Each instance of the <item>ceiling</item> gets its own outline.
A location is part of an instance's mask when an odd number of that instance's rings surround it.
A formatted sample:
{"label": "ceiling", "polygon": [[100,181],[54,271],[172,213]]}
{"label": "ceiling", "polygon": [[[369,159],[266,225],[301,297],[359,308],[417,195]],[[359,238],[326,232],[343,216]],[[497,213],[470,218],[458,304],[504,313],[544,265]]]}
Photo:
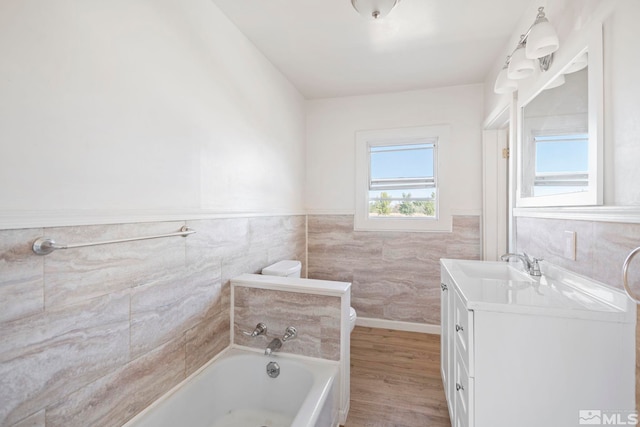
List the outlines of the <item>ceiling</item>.
{"label": "ceiling", "polygon": [[229,18],[298,89],[308,99],[402,91],[482,82],[504,50],[531,0],[402,0],[386,18],[375,21],[364,18],[352,8],[350,0],[213,0]]}

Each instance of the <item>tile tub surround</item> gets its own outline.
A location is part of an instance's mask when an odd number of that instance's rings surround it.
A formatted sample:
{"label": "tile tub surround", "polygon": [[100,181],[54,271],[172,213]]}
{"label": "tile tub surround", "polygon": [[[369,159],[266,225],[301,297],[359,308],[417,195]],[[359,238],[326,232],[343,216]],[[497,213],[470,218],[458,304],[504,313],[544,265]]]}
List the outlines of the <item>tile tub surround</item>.
{"label": "tile tub surround", "polygon": [[[640,245],[640,223],[618,223],[594,221],[516,217],[516,248],[518,252],[525,252],[577,273],[591,278],[616,288],[622,288],[622,266],[629,252]],[[636,330],[636,407],[640,409],[640,309]],[[576,231],[576,261],[564,257],[564,231]],[[640,256],[636,256],[629,270],[629,281],[636,295],[640,295]]]}
{"label": "tile tub surround", "polygon": [[[285,258],[304,259],[306,218],[302,216],[270,216],[266,217],[236,218],[112,225],[0,230],[0,403],[0,426],[119,426],[229,345],[230,286],[229,278],[245,272],[257,272],[268,264]],[[33,254],[29,245],[37,238],[45,235],[64,243],[88,242],[165,233],[176,230],[186,224],[198,232],[185,238],[177,237],[58,251],[44,257]]]}
{"label": "tile tub surround", "polygon": [[351,282],[351,304],[356,309],[359,318],[368,318],[436,325],[440,325],[440,258],[480,259],[480,218],[476,216],[454,216],[452,233],[353,231],[353,215],[309,215],[308,220],[308,278]]}
{"label": "tile tub surround", "polygon": [[[282,348],[271,357],[278,357],[279,352],[334,361],[339,364],[339,396],[338,403],[340,423],[344,424],[349,410],[350,394],[350,345],[349,314],[351,283],[336,281],[312,280],[304,278],[283,277],[254,274],[244,274],[232,279],[232,313],[234,326],[232,338],[234,344],[255,348],[262,353],[272,339],[282,337],[287,327],[292,326],[298,331],[296,339],[283,343]],[[264,322],[267,327],[267,336],[247,337],[242,331],[251,332],[259,322]]]}
{"label": "tile tub surround", "polygon": [[[340,360],[340,336],[341,298],[336,296],[316,295],[257,288],[234,285],[234,343],[252,348],[265,349],[271,339],[282,336],[288,326],[294,326],[297,331],[297,338],[283,344],[279,352],[289,353],[331,360]],[[245,336],[242,331],[252,331],[259,321],[267,325],[267,336],[251,337]]]}

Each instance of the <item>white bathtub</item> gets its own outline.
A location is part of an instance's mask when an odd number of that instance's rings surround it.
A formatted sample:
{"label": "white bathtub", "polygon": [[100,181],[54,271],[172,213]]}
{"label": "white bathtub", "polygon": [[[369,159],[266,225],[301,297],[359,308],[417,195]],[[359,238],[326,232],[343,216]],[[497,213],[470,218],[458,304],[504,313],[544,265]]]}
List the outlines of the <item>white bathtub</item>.
{"label": "white bathtub", "polygon": [[[337,364],[320,360],[277,354],[269,357],[256,352],[234,348],[226,351],[128,422],[124,427],[301,427],[334,427],[337,423],[337,394],[334,385],[338,370]],[[270,361],[276,361],[280,367],[280,374],[276,379],[267,376],[266,367]]]}

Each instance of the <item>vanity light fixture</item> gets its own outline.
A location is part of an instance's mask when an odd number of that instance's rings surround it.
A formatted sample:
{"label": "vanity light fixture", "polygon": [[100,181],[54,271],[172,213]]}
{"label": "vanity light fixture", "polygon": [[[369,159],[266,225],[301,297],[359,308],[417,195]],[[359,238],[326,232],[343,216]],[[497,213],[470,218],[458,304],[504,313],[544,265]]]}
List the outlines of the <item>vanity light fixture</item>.
{"label": "vanity light fixture", "polygon": [[554,52],[558,50],[559,46],[559,41],[558,36],[546,17],[544,11],[544,7],[539,7],[535,21],[521,37],[516,47],[506,60],[507,68],[505,81],[505,69],[501,70],[497,78],[494,88],[495,93],[507,93],[512,91],[514,84],[508,81],[525,79],[533,75],[535,70],[535,60],[537,59],[541,71],[547,71],[552,64]]}
{"label": "vanity light fixture", "polygon": [[508,71],[508,66],[510,57],[507,57],[507,59],[495,82],[494,91],[499,94],[511,93],[518,89],[518,84],[516,80],[509,79],[507,75]]}
{"label": "vanity light fixture", "polygon": [[534,23],[529,30],[526,47],[526,55],[528,58],[535,59],[541,58],[554,53],[559,47],[559,40],[554,28],[551,25],[545,15],[543,7],[538,7],[538,14]]}
{"label": "vanity light fixture", "polygon": [[398,4],[400,0],[351,0],[352,5],[356,11],[366,18],[371,18],[375,20],[383,18]]}
{"label": "vanity light fixture", "polygon": [[517,47],[511,56],[508,66],[507,75],[509,79],[518,80],[530,77],[534,73],[535,69],[534,61],[526,56],[526,35],[522,35]]}
{"label": "vanity light fixture", "polygon": [[566,80],[565,79],[565,75],[563,74],[559,74],[558,76],[544,87],[544,90],[547,90],[559,87],[565,84]]}
{"label": "vanity light fixture", "polygon": [[583,69],[588,66],[588,53],[585,52],[585,53],[575,60],[573,62],[564,72],[566,74],[574,73]]}

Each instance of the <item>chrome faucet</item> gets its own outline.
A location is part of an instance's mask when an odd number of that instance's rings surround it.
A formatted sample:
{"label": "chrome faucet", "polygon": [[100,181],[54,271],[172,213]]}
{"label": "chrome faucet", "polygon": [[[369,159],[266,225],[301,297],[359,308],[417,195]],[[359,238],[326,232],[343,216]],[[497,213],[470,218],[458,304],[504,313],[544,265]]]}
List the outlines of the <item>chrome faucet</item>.
{"label": "chrome faucet", "polygon": [[243,334],[250,337],[256,337],[262,335],[266,335],[267,331],[267,327],[265,323],[261,322],[256,325],[256,326],[253,331],[249,332],[250,331],[242,331]]}
{"label": "chrome faucet", "polygon": [[541,276],[541,272],[540,267],[538,262],[543,260],[535,257],[531,258],[525,253],[520,254],[512,253],[507,253],[501,256],[502,261],[508,261],[512,258],[516,258],[522,261],[525,271],[532,276],[536,277]]}
{"label": "chrome faucet", "polygon": [[283,341],[279,338],[274,338],[268,345],[266,349],[265,350],[264,354],[268,356],[269,355],[278,350],[282,347]]}
{"label": "chrome faucet", "polygon": [[282,346],[284,342],[297,338],[297,331],[295,327],[289,325],[286,329],[284,334],[282,338],[275,338],[270,342],[265,350],[264,354],[268,356],[274,352],[279,350]]}

